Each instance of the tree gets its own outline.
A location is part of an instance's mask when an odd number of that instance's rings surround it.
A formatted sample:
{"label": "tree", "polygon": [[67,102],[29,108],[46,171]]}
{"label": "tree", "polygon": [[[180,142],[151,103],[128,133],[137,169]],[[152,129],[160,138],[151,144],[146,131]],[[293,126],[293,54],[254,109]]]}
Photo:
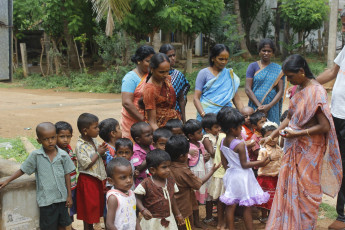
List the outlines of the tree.
{"label": "tree", "polygon": [[263,5],[265,1],[263,0],[234,0],[234,2],[239,1],[240,15],[243,25],[245,35],[244,35],[247,47],[251,48],[250,39],[250,33],[251,27],[258,13]]}
{"label": "tree", "polygon": [[327,4],[326,5],[327,0],[281,0],[281,15],[289,24],[293,31],[299,34],[299,39],[302,40],[303,50],[305,53],[305,40],[308,36],[311,31],[314,30],[319,29],[322,25],[328,14],[329,8]]}
{"label": "tree", "polygon": [[115,26],[114,19],[115,17],[120,23],[129,12],[130,10],[130,1],[126,0],[91,0],[92,4],[93,4],[93,8],[97,15],[96,18],[97,22],[100,22],[105,16],[106,18],[106,26],[105,30],[107,36],[111,36],[113,34],[114,26]]}
{"label": "tree", "polygon": [[[237,16],[237,27],[239,34],[240,35],[244,35],[244,33],[242,25],[241,15],[239,3],[239,0],[234,0],[234,7],[235,13]],[[245,51],[242,55],[245,59],[252,57],[248,50],[245,40],[241,39],[240,41],[240,45],[242,50]]]}

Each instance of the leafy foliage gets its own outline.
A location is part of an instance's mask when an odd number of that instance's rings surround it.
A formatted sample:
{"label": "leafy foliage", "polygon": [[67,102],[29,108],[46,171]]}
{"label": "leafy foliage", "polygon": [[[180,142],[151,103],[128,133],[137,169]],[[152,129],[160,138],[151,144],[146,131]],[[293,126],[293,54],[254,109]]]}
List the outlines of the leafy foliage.
{"label": "leafy foliage", "polygon": [[312,30],[319,29],[322,25],[323,22],[327,16],[329,11],[329,7],[327,4],[328,0],[281,0],[282,4],[281,5],[281,12],[284,19],[288,20],[290,25],[295,32],[308,32],[308,33]]}

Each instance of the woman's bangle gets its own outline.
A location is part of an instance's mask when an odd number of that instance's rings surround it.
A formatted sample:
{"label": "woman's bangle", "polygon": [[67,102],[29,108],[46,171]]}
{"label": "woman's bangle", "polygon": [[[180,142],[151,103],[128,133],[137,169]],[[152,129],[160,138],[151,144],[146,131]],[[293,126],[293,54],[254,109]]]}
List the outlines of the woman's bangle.
{"label": "woman's bangle", "polygon": [[202,118],[203,117],[205,116],[205,112],[203,112],[200,114]]}
{"label": "woman's bangle", "polygon": [[309,131],[309,129],[305,130],[307,131],[307,135],[310,136]]}
{"label": "woman's bangle", "polygon": [[266,137],[269,138],[272,140],[273,138],[270,136]]}
{"label": "woman's bangle", "polygon": [[144,211],[148,209],[145,208],[141,210],[140,212],[142,215]]}
{"label": "woman's bangle", "polygon": [[178,217],[182,217],[183,218],[182,214],[181,213],[175,216],[177,218]]}

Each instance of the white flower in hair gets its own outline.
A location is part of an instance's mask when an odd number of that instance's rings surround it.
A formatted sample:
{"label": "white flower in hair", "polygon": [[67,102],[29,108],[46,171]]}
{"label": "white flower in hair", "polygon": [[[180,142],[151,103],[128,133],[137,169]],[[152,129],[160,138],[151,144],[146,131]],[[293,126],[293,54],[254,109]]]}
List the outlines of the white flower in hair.
{"label": "white flower in hair", "polygon": [[268,126],[275,126],[273,127],[278,128],[278,125],[274,122],[269,121],[265,122],[265,123],[262,128],[264,128]]}

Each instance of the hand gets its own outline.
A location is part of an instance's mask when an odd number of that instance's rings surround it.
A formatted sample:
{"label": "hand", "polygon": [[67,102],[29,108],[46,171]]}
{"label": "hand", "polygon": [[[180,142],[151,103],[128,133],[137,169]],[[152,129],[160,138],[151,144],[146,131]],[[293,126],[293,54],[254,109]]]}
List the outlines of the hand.
{"label": "hand", "polygon": [[210,154],[206,151],[204,157],[204,161],[207,162],[210,158]]}
{"label": "hand", "polygon": [[284,130],[286,134],[283,136],[286,138],[294,138],[298,136],[299,136],[299,131],[297,131],[290,129],[284,129]]}
{"label": "hand", "polygon": [[102,144],[103,145],[99,145],[97,150],[100,155],[103,156],[105,153],[107,149],[107,147],[104,141]]}
{"label": "hand", "polygon": [[214,172],[220,168],[221,164],[220,162],[218,165],[214,164],[211,170]]}
{"label": "hand", "polygon": [[8,183],[8,181],[6,180],[2,182],[0,182],[0,189],[4,188]]}
{"label": "hand", "polygon": [[249,149],[255,146],[255,141],[253,140],[249,140],[245,142],[246,147]]}
{"label": "hand", "polygon": [[145,210],[141,212],[143,216],[146,220],[149,220],[154,217],[152,215],[150,212],[150,210],[149,212],[146,208]]}
{"label": "hand", "polygon": [[66,207],[71,208],[73,204],[72,196],[68,196],[66,202]]}
{"label": "hand", "polygon": [[185,225],[185,221],[182,215],[180,214],[175,217],[177,221],[177,224],[180,226]]}
{"label": "hand", "polygon": [[259,165],[264,166],[266,165],[271,161],[269,157],[263,157],[261,161],[262,163]]}
{"label": "hand", "polygon": [[269,105],[262,105],[258,107],[258,109],[259,111],[264,113],[267,114],[270,109],[271,109]]}
{"label": "hand", "polygon": [[137,178],[138,177],[140,173],[139,170],[135,169],[134,172],[134,178]]}
{"label": "hand", "polygon": [[195,149],[192,150],[190,150],[189,153],[192,157],[198,156],[196,155],[199,154],[199,151]]}

